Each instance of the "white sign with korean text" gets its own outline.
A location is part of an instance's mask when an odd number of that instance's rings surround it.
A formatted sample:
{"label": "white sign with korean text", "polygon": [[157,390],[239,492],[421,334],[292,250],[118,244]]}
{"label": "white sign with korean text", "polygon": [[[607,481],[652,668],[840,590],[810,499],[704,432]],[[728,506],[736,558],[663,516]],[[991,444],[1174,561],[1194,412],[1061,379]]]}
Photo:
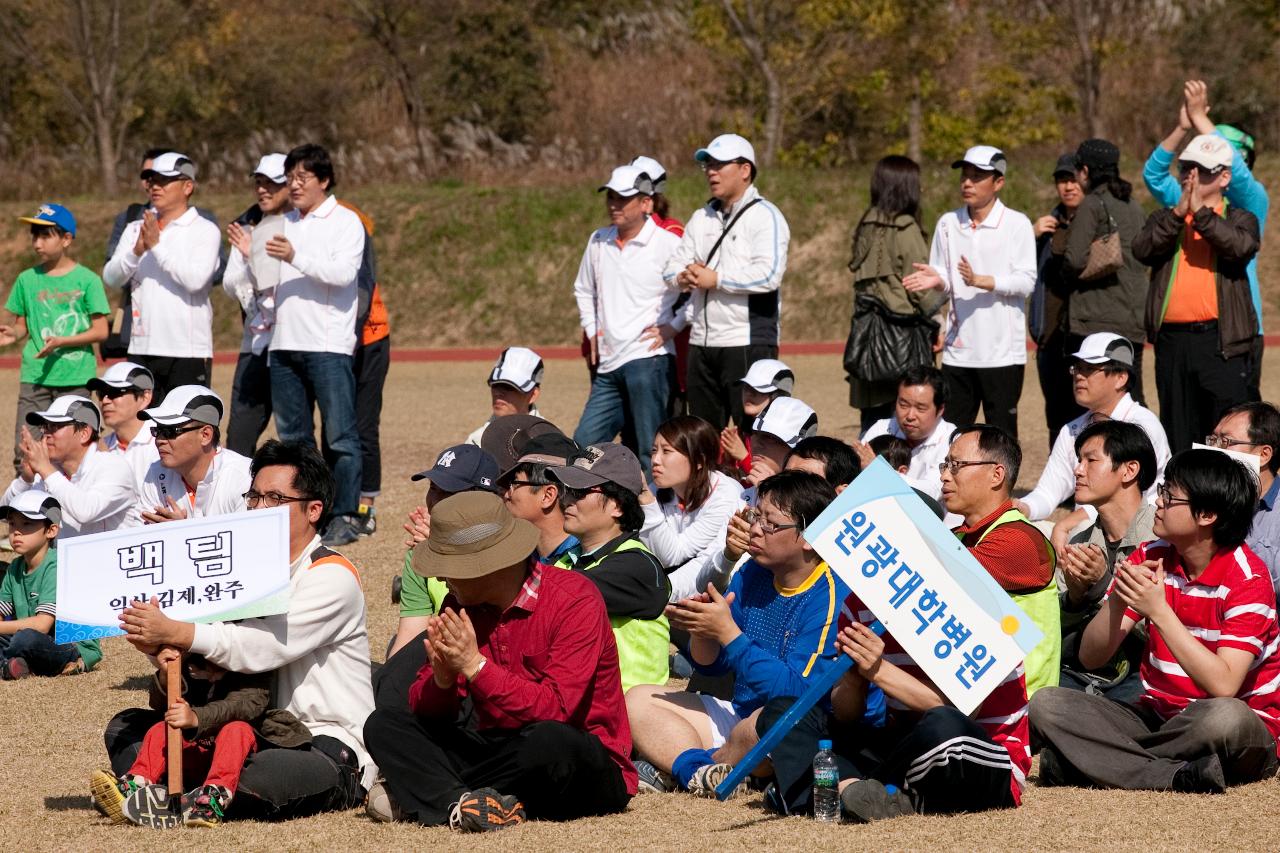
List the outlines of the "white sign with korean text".
{"label": "white sign with korean text", "polygon": [[56,642],[65,643],[123,634],[118,626],[120,612],[133,600],[156,598],[168,617],[184,621],[217,622],[283,613],[288,610],[289,582],[288,507],[275,508],[162,523],[67,539],[58,543]]}
{"label": "white sign with korean text", "polygon": [[960,712],[970,714],[1043,638],[1043,633],[891,467],[878,457],[806,530],[805,537]]}

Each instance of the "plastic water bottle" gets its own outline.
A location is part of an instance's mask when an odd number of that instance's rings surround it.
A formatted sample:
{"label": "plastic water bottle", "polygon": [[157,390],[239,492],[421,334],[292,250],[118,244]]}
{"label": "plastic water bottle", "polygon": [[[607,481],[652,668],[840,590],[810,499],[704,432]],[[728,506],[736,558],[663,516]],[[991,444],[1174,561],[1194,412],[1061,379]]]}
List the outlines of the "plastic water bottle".
{"label": "plastic water bottle", "polygon": [[813,780],[812,801],[814,816],[816,821],[838,823],[840,819],[840,807],[838,790],[839,772],[832,748],[832,741],[823,739],[819,741],[819,750],[813,760]]}

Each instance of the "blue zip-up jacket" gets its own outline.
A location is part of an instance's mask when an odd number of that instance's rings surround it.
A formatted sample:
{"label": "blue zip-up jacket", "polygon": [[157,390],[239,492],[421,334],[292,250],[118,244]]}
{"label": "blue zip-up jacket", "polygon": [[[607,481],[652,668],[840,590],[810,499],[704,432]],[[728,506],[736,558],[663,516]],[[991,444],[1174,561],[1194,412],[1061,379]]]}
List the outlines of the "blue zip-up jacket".
{"label": "blue zip-up jacket", "polygon": [[[1258,221],[1260,237],[1264,232],[1266,219],[1269,209],[1269,196],[1265,188],[1252,174],[1239,151],[1232,145],[1232,177],[1225,194],[1228,204],[1253,214]],[[1177,154],[1157,145],[1145,164],[1143,172],[1144,183],[1154,198],[1163,206],[1171,208],[1177,205],[1182,193],[1180,182],[1170,173],[1170,167]],[[1257,274],[1257,255],[1249,262],[1246,269],[1252,299],[1258,321],[1258,335],[1263,333],[1261,292]]]}

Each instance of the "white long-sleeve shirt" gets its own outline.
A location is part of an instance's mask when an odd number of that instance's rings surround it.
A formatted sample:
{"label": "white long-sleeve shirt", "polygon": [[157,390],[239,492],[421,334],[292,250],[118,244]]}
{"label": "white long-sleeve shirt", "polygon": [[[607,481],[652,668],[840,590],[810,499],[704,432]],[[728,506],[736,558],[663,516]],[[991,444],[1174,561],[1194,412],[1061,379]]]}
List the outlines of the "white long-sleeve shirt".
{"label": "white long-sleeve shirt", "polygon": [[143,223],[140,219],[127,225],[112,256],[103,270],[104,283],[117,289],[132,281],[132,321],[129,354],[192,358],[210,358],[212,354],[212,307],[209,299],[212,279],[218,268],[221,239],[217,225],[203,218],[193,207],[163,227],[158,244],[140,256],[134,254],[134,248]]}
{"label": "white long-sleeve shirt", "polygon": [[676,500],[664,503],[643,504],[644,522],[639,535],[642,541],[664,566],[675,571],[691,561],[698,561],[710,551],[723,549],[728,521],[741,505],[742,487],[736,480],[717,471],[711,474],[711,492],[700,507],[686,512]]}
{"label": "white long-sleeve shirt", "polygon": [[[1075,488],[1074,469],[1079,461],[1075,449],[1075,439],[1090,423],[1094,413],[1088,412],[1074,419],[1062,427],[1056,437],[1049,457],[1035,488],[1022,499],[1028,510],[1028,517],[1032,520],[1046,519],[1059,504],[1072,496]],[[1154,502],[1156,488],[1163,480],[1164,467],[1171,455],[1165,432],[1157,416],[1126,393],[1107,416],[1111,419],[1135,424],[1143,429],[1154,447],[1157,465],[1157,478],[1144,494],[1148,502]],[[1085,507],[1091,518],[1096,516],[1096,509]]]}
{"label": "white long-sleeve shirt", "polygon": [[[947,456],[955,426],[944,419],[939,419],[932,433],[921,443],[911,448],[911,459],[906,479],[911,486],[938,500],[941,495],[941,475],[938,466]],[[861,438],[862,442],[867,443],[884,434],[906,440],[895,415],[891,418],[881,420],[872,425]]]}
{"label": "white long-sleeve shirt", "polygon": [[712,247],[740,210],[743,214],[721,244],[709,266],[718,273],[718,283],[714,289],[693,291],[687,304],[692,327],[690,340],[693,345],[708,347],[726,347],[765,344],[775,345],[779,342],[781,301],[779,290],[786,268],[790,235],[788,223],[776,206],[765,199],[743,211],[745,206],[762,196],[753,184],[730,209],[723,211],[710,204],[696,211],[690,219],[681,242],[668,260],[663,276],[669,287],[675,288],[677,275],[693,262],[706,263]]}
{"label": "white long-sleeve shirt", "polygon": [[609,373],[634,360],[674,353],[674,341],[667,341],[661,349],[651,350],[649,340],[640,338],[645,328],[663,322],[680,293],[676,289],[668,287],[663,278],[665,264],[682,239],[647,219],[639,233],[620,248],[616,225],[593,232],[584,252],[574,284],[574,293],[580,316],[580,323],[587,337],[597,339],[599,356],[598,373]]}
{"label": "white long-sleeve shirt", "polygon": [[281,279],[275,290],[275,321],[269,349],[274,350],[354,354],[357,340],[356,322],[358,294],[357,277],[361,266],[366,236],[363,223],[355,212],[340,204],[333,195],[304,217],[296,209],[285,214],[285,235],[295,251],[293,262],[281,264]]}
{"label": "white long-sleeve shirt", "polygon": [[357,570],[344,557],[322,546],[317,535],[290,567],[290,596],[288,613],[230,623],[196,624],[190,650],[231,671],[244,673],[275,672],[273,705],[293,713],[315,736],[326,735],[337,738],[355,751],[362,769],[362,782],[367,791],[372,786],[377,770],[363,743],[363,727],[374,706],[364,596]]}
{"label": "white long-sleeve shirt", "polygon": [[137,507],[137,482],[131,467],[122,456],[98,451],[96,445],[90,445],[80,465],[70,479],[58,470],[45,479],[37,475],[31,484],[19,477],[12,481],[0,502],[7,504],[19,494],[30,489],[42,489],[60,502],[63,517],[58,538],[67,538],[137,526],[142,523]]}
{"label": "white long-sleeve shirt", "polygon": [[[262,353],[269,345],[274,319],[274,289],[258,293],[252,266],[234,245],[230,252],[222,283],[223,291],[238,303],[244,313],[244,324],[240,352]],[[244,226],[251,232],[252,226]]]}
{"label": "white long-sleeve shirt", "polygon": [[145,420],[134,438],[125,448],[121,448],[117,434],[111,433],[103,438],[103,453],[120,456],[129,464],[135,478],[135,489],[139,489],[152,463],[159,460],[152,423]]}
{"label": "white long-sleeve shirt", "polygon": [[[949,366],[979,368],[1026,364],[1025,300],[1034,290],[1037,269],[1034,233],[1030,221],[1023,213],[1009,209],[997,198],[987,217],[975,227],[966,206],[946,213],[937,222],[930,251],[930,266],[942,276],[950,305],[942,363]],[[992,292],[973,287],[964,282],[959,270],[962,258],[967,258],[974,274],[994,277],[995,286]]]}
{"label": "white long-sleeve shirt", "polygon": [[157,506],[166,506],[169,499],[186,511],[188,518],[194,518],[227,514],[246,510],[243,494],[248,491],[252,481],[249,458],[221,446],[216,450],[213,460],[201,481],[191,489],[178,472],[165,467],[159,459],[149,466],[139,486],[139,506],[148,511]]}
{"label": "white long-sleeve shirt", "polygon": [[[722,592],[726,589],[735,571],[750,558],[745,552],[736,562],[729,562],[724,555],[724,547],[727,525],[727,521],[720,531],[718,540],[713,547],[707,548],[667,575],[671,588],[669,601],[674,602],[705,591],[708,584],[712,583]],[[739,490],[739,496],[731,514],[735,513],[744,508],[756,506],[758,493],[755,486]]]}

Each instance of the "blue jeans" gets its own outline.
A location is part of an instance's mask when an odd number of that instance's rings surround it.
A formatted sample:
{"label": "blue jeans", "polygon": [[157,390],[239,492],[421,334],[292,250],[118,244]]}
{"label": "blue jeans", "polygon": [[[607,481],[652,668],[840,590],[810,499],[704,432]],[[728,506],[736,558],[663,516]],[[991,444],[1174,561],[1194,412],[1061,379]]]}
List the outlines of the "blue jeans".
{"label": "blue jeans", "polygon": [[583,446],[611,441],[621,432],[623,444],[635,452],[647,477],[650,469],[650,451],[658,428],[666,419],[673,358],[667,354],[631,361],[608,373],[598,373],[592,383],[589,397],[573,437],[574,441]]}
{"label": "blue jeans", "polygon": [[318,404],[321,415],[323,453],[335,479],[333,516],[353,515],[357,512],[361,471],[361,444],[356,424],[353,358],[343,354],[277,350],[270,353],[271,396],[278,434],[282,440],[314,442],[314,407]]}
{"label": "blue jeans", "polygon": [[20,630],[11,635],[0,635],[0,662],[13,658],[24,658],[32,674],[46,676],[59,676],[65,666],[80,657],[78,648],[73,644],[56,644],[51,635],[29,628]]}

